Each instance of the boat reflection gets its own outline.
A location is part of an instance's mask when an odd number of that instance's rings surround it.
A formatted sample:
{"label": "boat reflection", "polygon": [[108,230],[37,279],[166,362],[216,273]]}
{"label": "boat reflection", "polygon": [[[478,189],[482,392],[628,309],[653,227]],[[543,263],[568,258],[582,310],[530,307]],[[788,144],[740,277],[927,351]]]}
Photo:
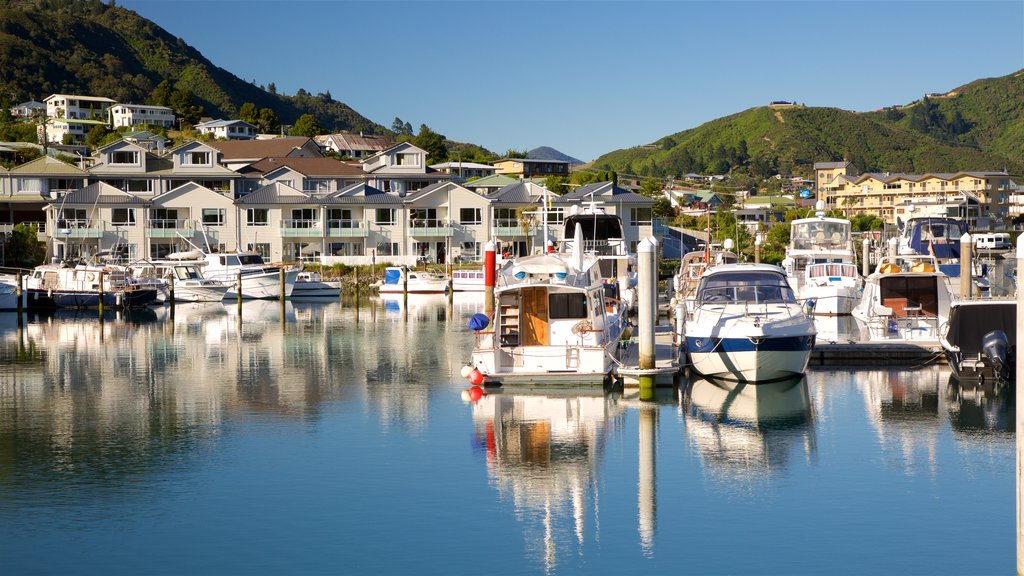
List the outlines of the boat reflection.
{"label": "boat reflection", "polygon": [[950,373],[945,392],[945,400],[952,430],[961,440],[986,442],[995,436],[1011,441],[1015,440],[1015,417],[1014,388],[993,382],[980,383],[976,382],[962,382]]}
{"label": "boat reflection", "polygon": [[588,529],[588,510],[592,510],[593,531],[599,527],[597,493],[597,465],[603,456],[610,429],[623,424],[625,408],[616,396],[607,396],[601,391],[581,390],[577,392],[536,390],[508,393],[503,390],[486,394],[473,404],[472,413],[475,445],[485,454],[489,478],[501,496],[512,501],[518,516],[535,521],[526,525],[527,548],[537,550],[548,570],[554,569],[559,551],[574,545],[579,552]]}
{"label": "boat reflection", "polygon": [[687,436],[700,455],[705,470],[730,482],[760,478],[783,470],[794,451],[802,452],[805,458],[815,461],[817,452],[812,404],[805,376],[776,382],[754,384],[702,379],[694,379],[681,392]]}

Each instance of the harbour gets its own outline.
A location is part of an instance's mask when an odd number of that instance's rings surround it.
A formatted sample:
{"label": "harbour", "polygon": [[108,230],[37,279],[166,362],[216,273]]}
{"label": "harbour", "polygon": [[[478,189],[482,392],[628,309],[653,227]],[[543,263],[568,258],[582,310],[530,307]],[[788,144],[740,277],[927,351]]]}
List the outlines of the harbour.
{"label": "harbour", "polygon": [[[680,380],[641,400],[639,389],[487,387],[476,401],[462,399],[469,386],[458,372],[473,344],[468,321],[482,306],[481,297],[456,294],[450,306],[443,294],[327,303],[256,301],[233,304],[192,304],[125,312],[70,311],[28,316],[21,329],[8,313],[0,317],[0,439],[7,448],[0,472],[0,549],[12,574],[93,571],[154,574],[324,572],[357,565],[362,572],[467,572],[500,565],[501,572],[575,573],[625,571],[671,573],[683,565],[696,572],[819,573],[824,565],[840,573],[890,572],[950,574],[1006,572],[1013,566],[1014,401],[1004,390],[959,386],[942,363],[918,368],[809,368],[804,379],[769,386],[725,385],[702,379]],[[745,542],[745,554],[734,554],[736,540]]]}

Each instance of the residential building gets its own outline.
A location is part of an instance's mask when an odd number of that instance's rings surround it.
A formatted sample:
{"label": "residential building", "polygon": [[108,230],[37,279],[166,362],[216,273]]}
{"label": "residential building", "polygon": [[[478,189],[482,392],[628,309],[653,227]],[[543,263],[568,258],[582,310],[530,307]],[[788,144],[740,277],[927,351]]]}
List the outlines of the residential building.
{"label": "residential building", "polygon": [[[553,204],[554,195],[541,185],[532,182],[515,180],[514,182],[488,195],[491,206],[490,228],[488,237],[495,240],[501,253],[510,256],[520,256],[530,254],[543,247],[546,228],[548,239],[553,242],[561,239],[561,232],[566,206]],[[546,199],[550,200],[547,206],[540,205]]]}
{"label": "residential building", "polygon": [[313,140],[325,151],[330,151],[351,159],[361,160],[390,148],[392,144],[386,137],[373,135],[339,133],[334,134],[315,136]]}
{"label": "residential building", "polygon": [[11,108],[10,112],[12,116],[22,118],[30,118],[38,115],[42,115],[46,110],[46,104],[38,101],[31,100],[29,101],[23,102]]}
{"label": "residential building", "polygon": [[839,175],[825,188],[828,204],[852,217],[861,214],[873,214],[892,224],[919,214],[949,215],[966,219],[971,229],[1000,229],[1008,225],[1011,217],[1008,204],[1014,184],[1006,172],[965,172],[952,173],[932,173],[915,175],[883,173],[867,173],[854,177]]}
{"label": "residential building", "polygon": [[106,122],[101,120],[85,119],[77,119],[48,117],[44,124],[37,127],[37,136],[41,141],[45,138],[45,142],[60,144],[82,144],[90,131],[97,126],[106,126]]}
{"label": "residential building", "polygon": [[471,190],[479,194],[487,196],[507,186],[521,182],[520,179],[498,174],[495,174],[478,179],[461,184]]}
{"label": "residential building", "polygon": [[257,135],[257,130],[256,126],[242,120],[226,120],[219,119],[195,124],[195,127],[201,134],[207,134],[217,138],[229,140],[254,140]]}
{"label": "residential building", "polygon": [[495,174],[503,174],[524,179],[554,176],[568,177],[570,165],[568,161],[512,158],[505,158],[492,163],[497,169]]}
{"label": "residential building", "polygon": [[127,132],[121,136],[124,140],[140,146],[152,152],[163,153],[167,140],[167,138],[142,129],[141,131]]}
{"label": "residential building", "polygon": [[128,260],[141,258],[142,232],[149,201],[123,191],[103,182],[94,182],[58,199],[50,199],[47,211],[47,229],[52,231],[47,252],[50,256],[60,259],[92,256],[103,250],[109,250]]}
{"label": "residential building", "polygon": [[188,142],[169,151],[164,156],[159,156],[139,145],[122,139],[97,150],[95,164],[88,170],[92,181],[104,182],[121,190],[145,198],[151,198],[169,191],[189,182],[193,182],[232,198],[235,193],[235,184],[240,178],[239,174],[219,165],[219,151],[207,144],[197,141]]}
{"label": "residential building", "polygon": [[847,179],[855,177],[861,173],[853,163],[846,161],[840,162],[818,162],[814,164],[814,190],[816,200],[823,200],[827,202],[830,192],[833,188],[833,183],[838,177],[842,176]]}
{"label": "residential building", "polygon": [[438,172],[429,168],[426,163],[427,152],[408,142],[404,142],[369,157],[362,162],[367,183],[373,187],[401,196],[428,186],[436,182],[448,180],[449,175]]}
{"label": "residential building", "polygon": [[171,128],[176,126],[176,118],[172,109],[168,107],[148,105],[122,104],[118,103],[110,107],[108,111],[111,126],[115,129],[119,127],[132,127],[144,125]]}
{"label": "residential building", "polygon": [[581,186],[570,193],[553,199],[554,208],[562,208],[567,215],[575,205],[580,209],[592,204],[599,208],[603,208],[606,213],[618,215],[622,220],[625,239],[631,251],[635,252],[636,246],[641,239],[650,236],[653,230],[653,218],[652,211],[655,200],[619,187],[610,182],[599,182]]}
{"label": "residential building", "polygon": [[45,99],[47,117],[53,118],[78,119],[88,119],[100,121],[105,123],[108,117],[107,110],[116,103],[113,99],[102,97],[60,94],[53,94]]}

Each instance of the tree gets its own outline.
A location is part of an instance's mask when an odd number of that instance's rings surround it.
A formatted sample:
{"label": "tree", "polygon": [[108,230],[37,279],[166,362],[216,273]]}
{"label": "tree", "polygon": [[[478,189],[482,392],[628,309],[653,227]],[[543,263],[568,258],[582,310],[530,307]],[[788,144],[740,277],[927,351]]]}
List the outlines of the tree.
{"label": "tree", "polygon": [[[395,118],[392,124],[391,129],[396,135],[412,135],[411,127],[412,126],[402,121],[399,117],[395,117]],[[406,131],[408,126],[408,132]]]}
{"label": "tree", "polygon": [[431,130],[426,124],[422,124],[419,133],[413,138],[412,143],[427,152],[431,163],[445,162],[448,158],[448,152],[444,136]]}
{"label": "tree", "polygon": [[661,180],[654,178],[647,178],[642,181],[640,187],[640,194],[653,198],[663,196],[662,191],[663,188]]}
{"label": "tree", "polygon": [[290,135],[312,137],[318,135],[323,134],[323,130],[318,124],[315,117],[310,114],[303,114],[292,127],[289,133]]}
{"label": "tree", "polygon": [[524,159],[528,158],[528,152],[524,150],[518,150],[510,148],[505,152],[505,158],[515,158]]}
{"label": "tree", "polygon": [[84,142],[89,146],[94,148],[101,145],[110,131],[108,129],[105,124],[97,124],[89,131]]}
{"label": "tree", "polygon": [[246,102],[240,107],[238,115],[239,119],[254,125],[257,125],[258,121],[258,112],[255,104],[251,102]]}
{"label": "tree", "polygon": [[265,133],[275,133],[279,131],[281,126],[278,118],[275,112],[270,108],[260,108],[256,124],[260,132]]}
{"label": "tree", "polygon": [[162,106],[170,106],[171,98],[174,91],[173,88],[168,80],[163,80],[153,91],[146,100],[147,104]]}
{"label": "tree", "polygon": [[669,199],[662,196],[656,200],[652,208],[652,216],[659,218],[665,218],[670,219],[675,216],[675,210]]}
{"label": "tree", "polygon": [[45,257],[45,246],[38,241],[38,231],[37,226],[23,223],[19,223],[14,226],[10,237],[7,242],[6,254],[8,262],[23,267],[33,267],[41,264]]}
{"label": "tree", "polygon": [[564,177],[556,176],[548,176],[545,181],[545,187],[554,194],[561,195],[565,194],[568,190]]}
{"label": "tree", "polygon": [[274,82],[270,82],[267,87],[267,91],[272,94],[277,94],[277,90],[276,85]]}

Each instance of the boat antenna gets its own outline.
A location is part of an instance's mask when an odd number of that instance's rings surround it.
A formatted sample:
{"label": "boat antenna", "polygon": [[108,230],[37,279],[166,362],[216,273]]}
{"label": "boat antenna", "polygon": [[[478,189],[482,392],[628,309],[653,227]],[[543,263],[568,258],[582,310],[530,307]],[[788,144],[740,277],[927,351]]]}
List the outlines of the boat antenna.
{"label": "boat antenna", "polygon": [[572,259],[573,265],[578,271],[583,269],[583,258],[584,252],[582,242],[583,244],[583,233],[581,224],[578,221],[575,226],[574,235],[574,241]]}

